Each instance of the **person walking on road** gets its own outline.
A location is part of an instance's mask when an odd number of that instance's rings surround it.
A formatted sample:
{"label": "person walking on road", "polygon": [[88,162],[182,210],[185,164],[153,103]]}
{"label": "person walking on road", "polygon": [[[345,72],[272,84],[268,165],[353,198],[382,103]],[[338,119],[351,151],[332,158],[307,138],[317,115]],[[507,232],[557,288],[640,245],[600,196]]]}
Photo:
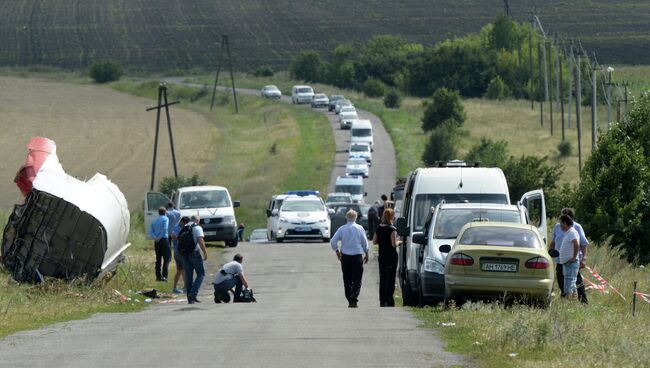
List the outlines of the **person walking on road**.
{"label": "person walking on road", "polygon": [[184,215],[179,221],[173,228],[171,234],[173,253],[173,257],[175,262],[176,268],[176,272],[174,276],[173,293],[182,293],[183,291],[178,288],[178,283],[184,272],[183,267],[183,256],[178,247],[178,237],[180,233],[180,230],[184,227],[190,222],[190,218]]}
{"label": "person walking on road", "polygon": [[378,208],[380,204],[380,200],[376,200],[374,204],[369,207],[367,215],[368,223],[368,230],[369,228],[368,238],[371,239],[373,238],[375,231],[378,226],[380,222],[380,218],[378,214]]}
{"label": "person walking on road", "polygon": [[155,267],[156,279],[158,281],[167,281],[168,272],[168,268],[171,258],[171,250],[169,245],[168,236],[169,219],[166,215],[166,208],[161,206],[158,210],[159,217],[157,218],[151,223],[149,233],[150,237],[154,240],[154,247],[156,259]]}
{"label": "person walking on road", "polygon": [[390,208],[386,208],[383,212],[382,222],[378,227],[373,237],[373,244],[379,244],[379,254],[378,258],[379,266],[379,295],[381,307],[394,307],[394,301],[393,296],[395,288],[395,280],[398,257],[396,249],[401,243],[397,238],[397,233],[396,229],[393,225],[394,215],[394,210]]}
{"label": "person walking on road", "polygon": [[[185,287],[189,304],[200,303],[200,302],[197,298],[198,293],[205,275],[205,271],[203,262],[208,259],[207,251],[205,246],[203,229],[199,224],[200,220],[199,216],[193,215],[190,220],[190,224],[185,227],[190,225],[195,245],[195,249],[190,253],[183,254],[183,264],[185,283]],[[203,259],[201,256],[200,251],[203,251]],[[194,278],[194,272],[196,272],[196,278]]]}
{"label": "person walking on road", "polygon": [[[344,289],[349,308],[357,308],[361,286],[363,273],[363,264],[368,262],[369,247],[365,232],[362,226],[356,223],[357,213],[353,210],[349,210],[346,214],[347,223],[339,228],[331,239],[331,248],[335,251],[342,268]],[[339,249],[339,241],[342,243]]]}
{"label": "person walking on road", "polygon": [[234,256],[232,261],[223,265],[217,274],[213,283],[214,287],[214,299],[215,303],[227,303],[231,300],[228,291],[233,287],[235,287],[233,302],[239,302],[242,291],[242,287],[248,288],[248,282],[245,276],[242,264],[243,260],[243,256],[239,253]]}
{"label": "person walking on road", "polygon": [[[579,254],[580,268],[584,268],[586,264],[587,253],[589,244],[582,226],[574,220],[575,218],[574,210],[571,208],[563,208],[560,215],[568,215],[573,221],[573,228],[578,232],[580,249]],[[560,223],[559,222],[555,224],[552,235],[552,239],[549,245],[549,249],[556,249],[559,251],[562,244],[564,233],[561,229]],[[579,271],[576,280],[577,285],[576,286],[579,300],[584,304],[588,304],[588,300],[583,280]],[[556,278],[563,297],[564,295],[564,281],[562,264],[560,264],[558,258],[554,258],[554,262],[556,263]]]}
{"label": "person walking on road", "polygon": [[560,216],[560,227],[564,234],[561,246],[559,252],[559,261],[562,265],[564,281],[564,296],[570,298],[577,294],[576,285],[577,274],[579,273],[579,265],[580,263],[578,257],[580,247],[578,242],[579,236],[578,232],[573,227],[573,221],[570,216],[564,214]]}

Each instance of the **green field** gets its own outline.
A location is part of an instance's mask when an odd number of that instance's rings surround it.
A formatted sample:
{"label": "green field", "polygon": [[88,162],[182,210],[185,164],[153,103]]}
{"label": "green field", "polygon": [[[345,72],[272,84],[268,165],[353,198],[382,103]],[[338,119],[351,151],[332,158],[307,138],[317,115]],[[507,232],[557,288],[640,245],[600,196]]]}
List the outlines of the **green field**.
{"label": "green field", "polygon": [[[449,38],[477,31],[503,12],[503,2],[499,0],[443,0],[434,2],[421,0],[345,2],[340,0],[322,0],[317,3],[307,2],[250,0],[241,2],[221,0],[116,0],[106,1],[76,0],[66,1],[0,0],[0,66],[52,65],[67,68],[83,68],[98,59],[116,59],[132,70],[187,70],[193,68],[213,69],[216,63],[222,34],[229,34],[235,69],[243,70],[261,65],[285,68],[299,51],[315,50],[328,54],[337,45],[343,43],[362,43],[377,34],[401,35],[409,40],[427,45]],[[513,16],[517,21],[526,21],[534,5],[548,32],[558,31],[565,39],[580,39],[588,50],[597,52],[600,63],[650,63],[650,27],[644,14],[650,14],[650,3],[641,1],[574,1],[552,0],[542,2],[526,0],[510,3]]]}

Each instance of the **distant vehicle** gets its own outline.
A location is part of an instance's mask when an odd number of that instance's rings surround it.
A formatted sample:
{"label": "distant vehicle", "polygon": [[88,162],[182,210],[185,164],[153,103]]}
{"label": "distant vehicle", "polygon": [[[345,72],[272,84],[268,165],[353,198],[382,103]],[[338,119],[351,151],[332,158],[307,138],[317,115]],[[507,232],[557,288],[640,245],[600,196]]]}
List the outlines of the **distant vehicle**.
{"label": "distant vehicle", "polygon": [[357,218],[356,223],[362,226],[366,232],[366,235],[368,235],[368,218],[367,214],[370,207],[370,205],[366,204],[346,204],[338,203],[340,204],[335,204],[330,207],[334,210],[334,214],[330,215],[331,219],[332,234],[336,233],[336,230],[347,222],[346,213],[351,209],[357,212]]}
{"label": "distant vehicle", "polygon": [[339,114],[340,112],[342,107],[347,106],[353,106],[351,101],[347,99],[337,100],[334,110],[336,114]]}
{"label": "distant vehicle", "polygon": [[346,175],[351,176],[361,176],[364,178],[369,178],[369,168],[367,162],[365,158],[359,157],[353,157],[348,160],[346,167]]}
{"label": "distant vehicle", "polygon": [[458,305],[466,300],[489,298],[514,298],[524,301],[533,301],[544,308],[550,304],[555,272],[554,263],[549,255],[541,235],[534,226],[529,225],[497,222],[473,222],[464,226],[453,245],[444,244],[439,247],[439,251],[448,253],[445,265],[445,305],[454,300]]}
{"label": "distant vehicle", "polygon": [[325,203],[328,205],[331,203],[353,203],[352,198],[350,194],[348,193],[338,192],[334,192],[336,193],[329,193],[327,196]]}
{"label": "distant vehicle", "polygon": [[274,85],[267,85],[262,88],[260,92],[262,97],[266,98],[279,99],[282,97],[282,94],[278,87]]}
{"label": "distant vehicle", "polygon": [[353,120],[351,128],[351,143],[359,143],[364,142],[369,144],[372,152],[374,148],[373,129],[370,120]]}
{"label": "distant vehicle", "polygon": [[351,106],[343,106],[340,110],[339,117],[340,129],[348,129],[352,126],[354,121],[358,120],[358,114],[355,107],[350,105]]}
{"label": "distant vehicle", "polygon": [[367,194],[364,190],[363,178],[356,176],[338,176],[335,182],[335,191],[348,193],[352,196],[353,203],[364,203],[364,198]]}
{"label": "distant vehicle", "polygon": [[278,227],[275,235],[276,241],[280,243],[285,240],[294,239],[320,239],[324,242],[328,242],[330,238],[330,221],[329,216],[332,210],[327,208],[324,204],[321,198],[314,195],[301,196],[293,195],[288,195],[284,200],[281,207],[272,211],[272,215],[278,217]]}
{"label": "distant vehicle", "polygon": [[370,145],[367,143],[352,143],[348,151],[349,153],[349,158],[353,158],[362,157],[368,162],[368,166],[372,164],[372,155]]}
{"label": "distant vehicle", "polygon": [[406,185],[402,182],[403,183],[396,184],[392,189],[390,198],[393,203],[394,208],[395,212],[395,218],[397,218],[401,217],[401,212],[402,204],[404,193],[404,185]]}
{"label": "distant vehicle", "polygon": [[292,104],[306,104],[311,102],[314,96],[314,92],[312,87],[305,85],[295,85],[292,89]]}
{"label": "distant vehicle", "polygon": [[249,240],[252,243],[262,243],[267,242],[267,230],[263,228],[259,228],[253,230],[250,235]]}
{"label": "distant vehicle", "polygon": [[[183,216],[199,215],[200,219],[200,224],[204,231],[205,241],[225,241],[226,246],[233,247],[237,246],[238,241],[237,232],[237,225],[234,208],[240,206],[240,201],[232,201],[227,188],[220,186],[192,186],[190,187],[182,187],[173,192],[171,200]],[[145,196],[145,230],[148,235],[149,225],[158,215],[157,211],[160,206],[165,207],[169,200],[167,196],[158,192],[147,192]]]}
{"label": "distant vehicle", "polygon": [[440,244],[450,244],[456,238],[464,225],[471,222],[495,222],[493,221],[523,224],[529,223],[525,206],[519,205],[513,205],[482,203],[440,203],[430,211],[426,219],[422,235],[414,235],[414,242],[420,244],[417,270],[419,282],[418,287],[419,305],[430,305],[443,301],[445,292],[444,269],[446,254],[439,251]]}
{"label": "distant vehicle", "polygon": [[325,107],[329,106],[329,100],[326,94],[320,93],[316,93],[318,94],[315,94],[312,100],[311,105],[312,108]]}
{"label": "distant vehicle", "polygon": [[335,109],[336,104],[339,100],[343,100],[346,98],[342,95],[331,95],[329,99],[328,110],[329,111],[334,111]]}

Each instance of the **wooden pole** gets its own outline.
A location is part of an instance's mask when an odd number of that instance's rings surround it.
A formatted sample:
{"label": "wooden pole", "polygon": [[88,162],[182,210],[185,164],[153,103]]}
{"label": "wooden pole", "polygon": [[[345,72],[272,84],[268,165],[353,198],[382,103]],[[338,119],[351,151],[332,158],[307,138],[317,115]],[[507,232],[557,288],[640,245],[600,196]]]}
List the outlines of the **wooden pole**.
{"label": "wooden pole", "polygon": [[632,311],[633,317],[635,317],[636,311],[636,306],[637,280],[634,280],[633,285],[633,290],[632,307]]}
{"label": "wooden pole", "polygon": [[570,52],[569,65],[569,70],[568,77],[569,81],[568,90],[568,99],[567,106],[568,110],[567,117],[567,125],[568,129],[571,129],[572,104],[573,83],[572,82],[574,70],[574,61],[573,46],[572,43],[569,47]]}
{"label": "wooden pole", "polygon": [[560,101],[561,113],[562,135],[562,141],[565,142],[565,120],[564,103],[564,99],[563,94],[564,96],[563,85],[563,66],[559,56],[559,51],[556,55],[556,61],[558,68],[558,79],[559,91],[558,96]]}
{"label": "wooden pole", "polygon": [[543,108],[545,98],[544,93],[544,86],[542,81],[541,80],[542,74],[543,76],[542,67],[542,61],[541,54],[542,44],[538,42],[538,63],[540,79],[539,84],[540,107],[540,123],[542,127],[544,123]]}
{"label": "wooden pole", "polygon": [[212,111],[214,105],[216,93],[217,86],[220,72],[223,56],[224,50],[223,38],[222,36],[222,41],[220,49],[219,57],[217,67],[215,79],[211,101],[210,107],[210,111]]}
{"label": "wooden pole", "polygon": [[156,163],[158,143],[159,134],[160,120],[160,107],[162,99],[163,87],[161,83],[158,92],[158,106],[156,120],[156,125],[154,143],[153,160],[152,165],[151,178],[150,187],[150,191],[154,190],[155,175],[156,167]]}
{"label": "wooden pole", "polygon": [[592,153],[595,149],[596,143],[597,107],[597,73],[598,67],[597,69],[595,62],[591,68],[592,72],[592,90],[591,113],[591,125]]}
{"label": "wooden pole", "polygon": [[578,53],[577,55],[575,73],[576,71],[576,104],[576,122],[578,138],[578,154],[579,162],[578,160],[579,168],[579,174],[581,171],[582,162],[581,145],[581,69],[580,54]]}
{"label": "wooden pole", "polygon": [[[553,53],[553,47],[552,42],[549,42],[549,56],[548,60],[549,78],[549,84],[552,88],[553,76],[553,63],[551,62]],[[549,98],[549,106],[550,112],[549,116],[550,120],[550,133],[553,137],[554,129],[553,105],[554,98],[551,91]],[[545,59],[545,66],[546,64],[546,57]]]}
{"label": "wooden pole", "polygon": [[529,72],[530,80],[530,87],[529,92],[530,96],[531,110],[534,110],[534,78],[533,55],[533,38],[534,20],[534,16],[531,12],[531,23],[529,31],[529,58],[530,74]]}
{"label": "wooden pole", "polygon": [[178,173],[176,159],[175,154],[175,150],[172,131],[171,124],[171,120],[166,86],[163,86],[163,95],[165,107],[166,116],[167,120],[168,132],[170,141],[171,151],[173,166],[174,174],[175,178],[178,178]]}

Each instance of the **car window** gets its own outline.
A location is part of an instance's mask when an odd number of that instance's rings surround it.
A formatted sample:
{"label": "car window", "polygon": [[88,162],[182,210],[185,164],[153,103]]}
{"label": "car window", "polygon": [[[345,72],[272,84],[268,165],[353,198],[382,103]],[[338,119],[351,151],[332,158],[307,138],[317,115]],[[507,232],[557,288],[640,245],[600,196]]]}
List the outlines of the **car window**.
{"label": "car window", "polygon": [[345,215],[347,211],[347,207],[338,207],[336,210],[336,215],[341,216],[345,216]]}
{"label": "car window", "polygon": [[415,198],[415,204],[413,216],[414,222],[414,226],[413,231],[422,231],[425,220],[430,208],[438,205],[443,199],[448,203],[461,203],[465,202],[474,203],[481,202],[485,203],[508,204],[506,194],[460,194],[438,193],[427,193],[425,194],[418,194]]}
{"label": "car window", "polygon": [[512,228],[497,226],[483,226],[479,227],[471,227],[466,229],[460,237],[459,244],[470,245],[504,246],[530,248],[541,248],[538,236],[532,231],[528,229]]}
{"label": "car window", "polygon": [[352,145],[351,147],[351,151],[356,152],[366,152],[370,151],[369,146],[367,145]]}
{"label": "car window", "polygon": [[299,200],[294,201],[284,202],[284,203],[281,209],[284,212],[305,212],[324,211],[324,206],[320,201],[308,200],[303,201]]}
{"label": "car window", "polygon": [[363,186],[361,185],[336,185],[336,191],[348,193],[353,194],[363,194]]}
{"label": "car window", "polygon": [[357,137],[367,137],[372,136],[372,130],[370,129],[352,129],[352,136]]}
{"label": "car window", "polygon": [[308,93],[312,92],[312,89],[310,88],[298,88],[298,92],[301,93]]}
{"label": "car window", "polygon": [[494,221],[514,223],[521,223],[521,218],[518,211],[495,209],[441,209],[438,214],[433,235],[434,238],[452,239],[457,237],[462,227],[466,224],[473,221]]}
{"label": "car window", "polygon": [[354,159],[350,159],[348,162],[349,165],[362,165],[366,164],[366,160],[362,158],[352,158]]}

